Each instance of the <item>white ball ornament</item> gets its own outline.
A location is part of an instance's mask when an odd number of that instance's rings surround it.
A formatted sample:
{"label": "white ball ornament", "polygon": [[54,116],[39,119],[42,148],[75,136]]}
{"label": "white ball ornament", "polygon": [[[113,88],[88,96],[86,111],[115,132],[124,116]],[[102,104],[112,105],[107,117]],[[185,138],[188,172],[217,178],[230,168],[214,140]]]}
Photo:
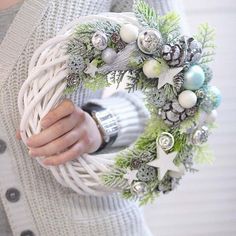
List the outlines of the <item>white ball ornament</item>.
{"label": "white ball ornament", "polygon": [[195,93],[190,90],[186,90],[182,92],[181,92],[178,97],[178,100],[180,104],[182,107],[187,109],[191,108],[196,105],[197,101],[197,97]]}
{"label": "white ball ornament", "polygon": [[136,41],[137,37],[138,37],[139,31],[138,27],[134,26],[136,25],[130,24],[125,24],[121,26],[120,31],[120,36],[123,41],[127,43],[131,43],[135,41]]}
{"label": "white ball ornament", "polygon": [[206,122],[209,123],[214,123],[216,121],[217,115],[218,115],[216,110],[212,110],[210,114],[209,113],[206,119]]}
{"label": "white ball ornament", "polygon": [[144,62],[143,68],[143,72],[147,78],[156,78],[160,75],[161,71],[161,63],[154,59],[151,59]]}
{"label": "white ball ornament", "polygon": [[115,50],[111,48],[106,48],[106,49],[102,51],[102,59],[106,64],[110,64],[113,63],[117,56],[117,54]]}

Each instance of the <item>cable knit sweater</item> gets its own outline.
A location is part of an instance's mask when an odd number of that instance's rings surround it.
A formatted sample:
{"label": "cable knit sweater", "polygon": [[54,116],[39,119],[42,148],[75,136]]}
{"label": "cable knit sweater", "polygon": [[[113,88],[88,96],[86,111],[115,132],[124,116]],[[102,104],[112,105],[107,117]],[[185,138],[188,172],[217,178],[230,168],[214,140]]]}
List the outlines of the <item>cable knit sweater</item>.
{"label": "cable knit sweater", "polygon": [[[28,63],[35,49],[46,40],[52,37],[66,24],[82,15],[94,14],[102,12],[113,11],[119,12],[124,11],[131,11],[132,0],[25,0],[15,17],[0,45],[0,129],[0,236],[30,236],[34,235],[47,236],[90,236],[94,235],[109,236],[146,236],[151,235],[144,221],[141,210],[135,202],[121,199],[117,192],[103,197],[86,196],[80,196],[68,188],[62,187],[53,177],[50,172],[40,166],[36,161],[29,158],[27,148],[20,142],[15,139],[15,132],[18,127],[20,119],[17,107],[17,96],[20,88],[27,75],[27,69]],[[131,94],[119,92],[108,98],[102,98],[102,90],[93,93],[82,86],[70,97],[74,103],[80,106],[89,101],[93,101],[111,109],[118,116],[121,127],[121,131],[112,148],[126,146],[135,140],[142,131],[148,117],[148,113],[142,102],[142,97],[139,93]],[[171,10],[179,10],[179,2],[175,0],[149,0],[148,2],[157,9],[161,14]]]}

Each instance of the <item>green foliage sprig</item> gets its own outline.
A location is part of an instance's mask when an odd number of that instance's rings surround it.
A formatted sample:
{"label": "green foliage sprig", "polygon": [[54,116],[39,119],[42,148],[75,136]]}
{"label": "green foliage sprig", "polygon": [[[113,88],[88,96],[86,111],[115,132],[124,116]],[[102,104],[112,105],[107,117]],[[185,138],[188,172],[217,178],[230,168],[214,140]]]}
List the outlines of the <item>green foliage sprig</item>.
{"label": "green foliage sprig", "polygon": [[215,39],[215,30],[212,28],[206,23],[202,24],[201,24],[198,29],[197,35],[195,36],[197,40],[201,43],[203,51],[202,56],[198,64],[206,64],[212,61],[213,61],[213,57],[215,54],[215,50],[216,46],[214,41]]}
{"label": "green foliage sprig", "polygon": [[137,0],[139,1],[135,1],[134,8],[133,10],[135,14],[141,25],[145,27],[158,29],[162,35],[162,36],[164,43],[166,43],[173,42],[180,34],[180,18],[177,13],[171,12],[167,13],[167,14],[162,16],[157,14],[155,10],[151,7],[144,1],[142,0]]}

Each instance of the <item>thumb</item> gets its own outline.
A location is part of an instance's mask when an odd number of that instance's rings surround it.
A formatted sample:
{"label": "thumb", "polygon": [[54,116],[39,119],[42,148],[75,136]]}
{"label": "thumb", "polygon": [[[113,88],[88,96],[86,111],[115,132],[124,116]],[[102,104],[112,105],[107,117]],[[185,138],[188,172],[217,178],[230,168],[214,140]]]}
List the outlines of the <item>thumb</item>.
{"label": "thumb", "polygon": [[16,133],[16,139],[21,140],[21,137],[20,130],[17,130]]}

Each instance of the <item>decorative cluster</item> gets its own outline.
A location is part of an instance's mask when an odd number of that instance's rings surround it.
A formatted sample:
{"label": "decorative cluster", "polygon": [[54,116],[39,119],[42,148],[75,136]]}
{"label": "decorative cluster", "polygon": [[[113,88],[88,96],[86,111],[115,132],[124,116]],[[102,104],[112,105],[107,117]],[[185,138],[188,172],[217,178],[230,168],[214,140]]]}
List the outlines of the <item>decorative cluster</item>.
{"label": "decorative cluster", "polygon": [[76,89],[81,82],[86,87],[94,90],[104,88],[112,83],[120,83],[124,77],[128,78],[127,87],[129,91],[139,89],[146,95],[146,103],[151,114],[151,118],[144,132],[130,148],[126,149],[117,156],[113,171],[104,174],[102,178],[106,185],[116,187],[122,186],[123,196],[127,198],[138,198],[143,205],[151,200],[161,192],[166,193],[174,189],[186,171],[194,172],[193,164],[196,159],[203,160],[210,156],[205,143],[216,119],[216,109],[221,101],[221,93],[216,87],[209,84],[212,78],[212,71],[208,64],[212,59],[214,52],[214,31],[206,24],[200,26],[197,34],[193,37],[184,36],[180,35],[179,16],[173,13],[169,13],[164,16],[160,16],[143,1],[139,0],[134,3],[134,14],[137,20],[137,24],[126,23],[121,25],[105,21],[81,25],[77,28],[68,45],[68,53],[70,57],[68,64],[69,71],[68,80],[68,90]]}

